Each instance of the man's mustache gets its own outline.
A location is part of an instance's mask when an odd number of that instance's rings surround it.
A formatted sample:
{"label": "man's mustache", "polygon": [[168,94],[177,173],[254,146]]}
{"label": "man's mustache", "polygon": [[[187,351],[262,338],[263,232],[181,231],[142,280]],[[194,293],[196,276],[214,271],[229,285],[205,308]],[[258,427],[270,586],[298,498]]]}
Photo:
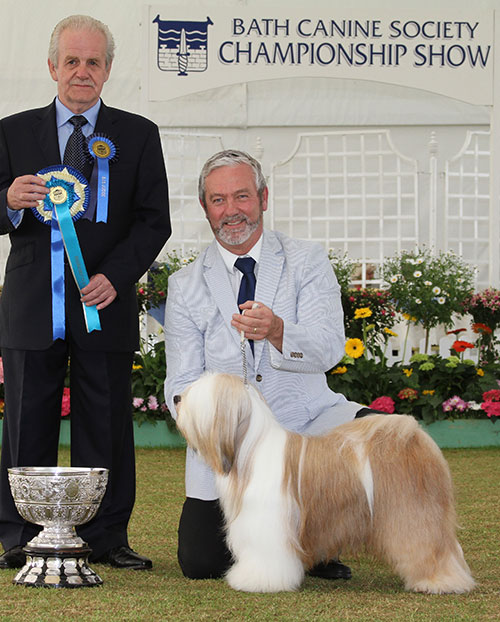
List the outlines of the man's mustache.
{"label": "man's mustache", "polygon": [[93,86],[93,82],[90,80],[78,80],[76,81],[72,81],[70,82],[70,86]]}
{"label": "man's mustache", "polygon": [[246,222],[247,224],[251,224],[249,218],[245,215],[241,214],[236,216],[228,217],[224,218],[220,223],[220,226],[223,226],[227,224],[237,224],[242,222]]}

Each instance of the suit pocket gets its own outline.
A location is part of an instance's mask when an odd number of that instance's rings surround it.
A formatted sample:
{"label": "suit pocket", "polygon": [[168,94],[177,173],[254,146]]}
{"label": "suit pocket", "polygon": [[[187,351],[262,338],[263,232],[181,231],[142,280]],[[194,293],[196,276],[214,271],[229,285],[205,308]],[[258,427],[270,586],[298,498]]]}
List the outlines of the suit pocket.
{"label": "suit pocket", "polygon": [[6,273],[22,266],[32,263],[34,260],[34,243],[32,242],[19,248],[12,249],[9,255],[6,266]]}

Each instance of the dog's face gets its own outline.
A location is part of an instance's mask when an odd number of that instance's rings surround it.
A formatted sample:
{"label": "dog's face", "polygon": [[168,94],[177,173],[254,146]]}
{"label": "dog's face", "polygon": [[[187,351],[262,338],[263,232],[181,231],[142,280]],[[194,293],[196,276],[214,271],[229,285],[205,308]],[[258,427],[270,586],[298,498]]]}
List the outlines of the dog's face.
{"label": "dog's face", "polygon": [[252,409],[252,402],[248,388],[239,377],[226,374],[208,374],[203,375],[180,395],[174,397],[177,414],[177,426],[191,448],[196,450],[215,472],[221,474],[228,474],[234,462],[238,447],[248,427]]}

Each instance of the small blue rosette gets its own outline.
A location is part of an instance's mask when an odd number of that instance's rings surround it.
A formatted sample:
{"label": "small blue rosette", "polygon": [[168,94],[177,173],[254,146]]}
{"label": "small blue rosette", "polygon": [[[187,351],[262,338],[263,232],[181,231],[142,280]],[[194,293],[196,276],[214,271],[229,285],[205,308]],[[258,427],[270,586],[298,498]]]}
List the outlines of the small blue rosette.
{"label": "small blue rosette", "polygon": [[118,160],[118,149],[111,139],[107,135],[95,133],[86,138],[87,150],[87,156],[92,160],[97,160],[97,173],[98,177],[97,186],[97,199],[96,222],[107,222],[108,212],[109,180],[109,164]]}

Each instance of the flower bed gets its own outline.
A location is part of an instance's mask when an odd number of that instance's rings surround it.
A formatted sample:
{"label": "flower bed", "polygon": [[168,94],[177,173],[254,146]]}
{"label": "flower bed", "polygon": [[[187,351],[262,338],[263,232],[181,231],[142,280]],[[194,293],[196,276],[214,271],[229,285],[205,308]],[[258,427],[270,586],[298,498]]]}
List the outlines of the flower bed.
{"label": "flower bed", "polygon": [[[420,423],[441,448],[500,446],[500,426],[493,426],[487,421],[471,419],[470,420],[448,421],[450,420],[438,421],[428,424]],[[134,434],[136,447],[181,448],[187,444],[178,432],[170,429],[165,421],[147,422],[142,424],[134,423]],[[70,446],[70,423],[68,419],[61,420],[60,445],[65,446]],[[0,425],[0,442],[2,435],[2,430]]]}

